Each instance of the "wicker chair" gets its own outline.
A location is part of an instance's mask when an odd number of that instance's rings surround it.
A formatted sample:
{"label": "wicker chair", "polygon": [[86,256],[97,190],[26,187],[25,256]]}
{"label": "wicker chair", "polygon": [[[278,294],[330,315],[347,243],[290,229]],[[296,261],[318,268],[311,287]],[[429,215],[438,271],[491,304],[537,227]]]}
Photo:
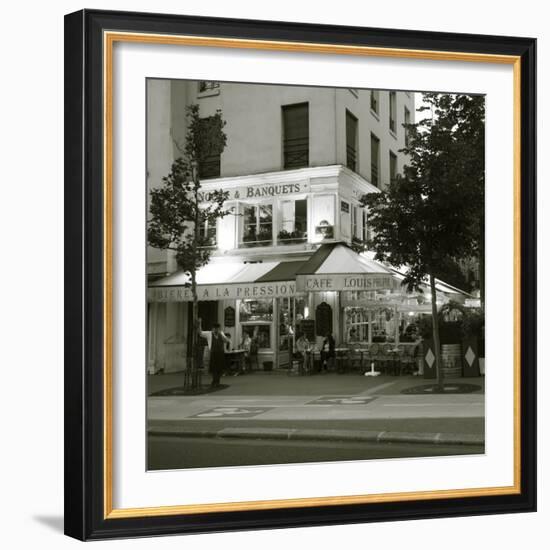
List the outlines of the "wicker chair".
{"label": "wicker chair", "polygon": [[361,372],[361,362],[362,364],[361,357],[362,357],[361,352],[357,347],[352,347],[354,348],[350,349],[348,357],[350,369],[353,371]]}
{"label": "wicker chair", "polygon": [[381,354],[383,367],[386,372],[392,374],[396,374],[396,367],[395,356],[390,352],[394,349],[394,345],[390,343],[386,343],[381,346]]}
{"label": "wicker chair", "polygon": [[399,374],[407,373],[411,374],[414,370],[415,362],[415,346],[409,345],[399,347],[403,350],[400,355],[400,359]]}

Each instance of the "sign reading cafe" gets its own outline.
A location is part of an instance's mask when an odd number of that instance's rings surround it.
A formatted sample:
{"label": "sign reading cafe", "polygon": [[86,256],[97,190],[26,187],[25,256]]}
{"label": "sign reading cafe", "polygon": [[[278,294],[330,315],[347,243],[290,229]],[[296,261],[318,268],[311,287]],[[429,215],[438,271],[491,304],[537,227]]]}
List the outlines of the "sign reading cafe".
{"label": "sign reading cafe", "polygon": [[364,274],[351,274],[347,275],[339,274],[313,275],[298,275],[297,280],[298,290],[311,292],[326,291],[372,290],[394,289],[397,283],[392,276],[378,273],[366,273]]}

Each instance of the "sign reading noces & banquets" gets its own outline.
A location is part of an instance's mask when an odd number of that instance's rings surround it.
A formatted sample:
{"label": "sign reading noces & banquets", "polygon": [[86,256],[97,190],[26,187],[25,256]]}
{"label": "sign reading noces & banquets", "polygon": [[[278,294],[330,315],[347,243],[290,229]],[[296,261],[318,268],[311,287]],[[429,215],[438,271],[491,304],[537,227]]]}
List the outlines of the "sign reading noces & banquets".
{"label": "sign reading noces & banquets", "polygon": [[[254,199],[265,197],[271,197],[294,194],[306,192],[308,187],[308,182],[295,182],[297,183],[274,184],[266,184],[250,186],[244,186],[222,190],[229,192],[229,196],[227,200]],[[206,190],[199,193],[199,200],[206,202],[211,200],[211,192]]]}

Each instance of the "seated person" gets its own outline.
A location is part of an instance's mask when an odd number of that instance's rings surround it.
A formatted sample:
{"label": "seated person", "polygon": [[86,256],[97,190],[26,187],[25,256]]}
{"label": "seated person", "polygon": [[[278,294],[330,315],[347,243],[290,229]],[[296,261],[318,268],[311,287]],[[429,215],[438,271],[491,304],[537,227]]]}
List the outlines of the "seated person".
{"label": "seated person", "polygon": [[305,334],[306,333],[301,333],[303,334],[300,334],[297,340],[295,345],[297,353],[299,353],[303,358],[305,355],[306,351],[310,351],[310,343]]}
{"label": "seated person", "polygon": [[311,351],[311,345],[309,341],[304,333],[302,333],[297,340],[295,345],[296,353],[301,359],[300,366],[300,371],[308,370],[308,360],[310,360],[310,356],[307,352]]}

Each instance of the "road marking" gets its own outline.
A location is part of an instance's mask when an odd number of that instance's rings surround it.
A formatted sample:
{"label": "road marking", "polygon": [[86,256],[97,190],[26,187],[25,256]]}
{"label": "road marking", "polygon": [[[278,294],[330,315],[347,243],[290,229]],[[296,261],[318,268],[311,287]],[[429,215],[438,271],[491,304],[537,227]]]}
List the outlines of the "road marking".
{"label": "road marking", "polygon": [[375,393],[382,389],[383,389],[396,384],[398,382],[394,381],[390,381],[392,382],[387,382],[374,387],[367,390],[357,395],[370,395]]}
{"label": "road marking", "polygon": [[[390,407],[447,407],[451,406],[458,407],[464,407],[465,403],[432,403],[418,404],[396,403],[392,403],[388,404],[384,404],[381,406]],[[476,405],[476,403],[467,403],[468,406]],[[478,405],[482,405],[482,403],[478,403]]]}

